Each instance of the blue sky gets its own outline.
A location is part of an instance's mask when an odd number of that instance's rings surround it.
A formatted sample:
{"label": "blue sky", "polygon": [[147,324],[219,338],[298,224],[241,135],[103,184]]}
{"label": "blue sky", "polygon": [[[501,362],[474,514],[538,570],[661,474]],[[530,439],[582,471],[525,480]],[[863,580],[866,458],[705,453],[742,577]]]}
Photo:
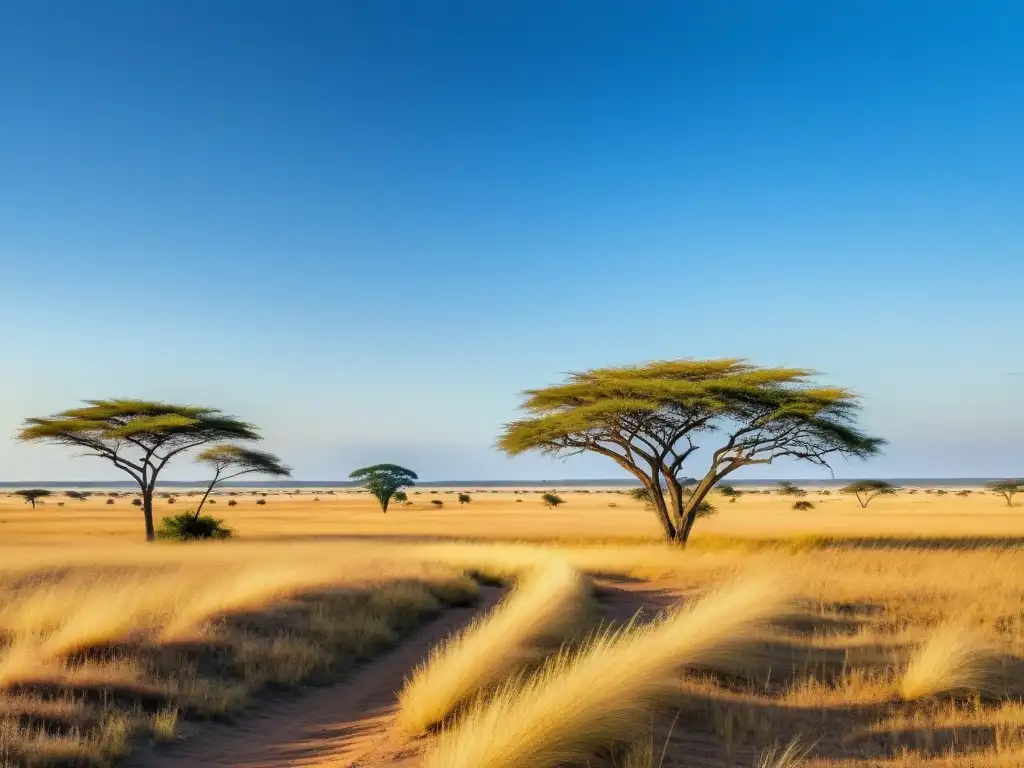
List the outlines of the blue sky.
{"label": "blue sky", "polygon": [[[0,351],[0,430],[12,436],[23,417],[54,412],[87,397],[132,396],[215,405],[256,423],[301,479],[340,479],[356,466],[383,460],[410,464],[428,479],[616,477],[605,460],[505,459],[490,448],[502,424],[514,416],[518,390],[557,381],[565,370],[662,358],[744,356],[760,363],[807,366],[865,396],[864,426],[892,441],[886,455],[863,465],[837,465],[838,475],[1022,475],[1024,466],[1024,6],[1010,2],[478,2],[187,0],[12,1],[0,7]],[[71,458],[59,448],[20,446],[0,439],[0,480],[120,478],[97,460]],[[816,476],[812,468],[760,467],[759,476]],[[187,463],[167,477],[195,477]]]}

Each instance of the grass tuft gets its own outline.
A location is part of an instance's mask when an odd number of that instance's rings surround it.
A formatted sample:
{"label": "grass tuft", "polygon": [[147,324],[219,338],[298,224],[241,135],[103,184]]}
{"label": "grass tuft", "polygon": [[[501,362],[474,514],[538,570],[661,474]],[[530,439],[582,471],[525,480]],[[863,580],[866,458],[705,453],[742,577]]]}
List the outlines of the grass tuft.
{"label": "grass tuft", "polygon": [[955,693],[981,693],[998,696],[1005,692],[1006,682],[998,655],[975,633],[962,625],[949,625],[938,630],[916,651],[900,682],[900,694],[906,701]]}

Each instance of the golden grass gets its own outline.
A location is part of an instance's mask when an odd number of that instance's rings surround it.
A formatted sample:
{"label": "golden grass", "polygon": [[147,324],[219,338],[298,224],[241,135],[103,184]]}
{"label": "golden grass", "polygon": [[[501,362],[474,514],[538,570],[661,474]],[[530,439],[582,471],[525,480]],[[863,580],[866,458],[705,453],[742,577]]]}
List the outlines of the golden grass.
{"label": "golden grass", "polygon": [[538,659],[541,646],[562,641],[579,629],[586,616],[588,604],[588,586],[583,576],[569,565],[556,561],[532,569],[522,577],[513,591],[487,615],[475,621],[432,650],[428,658],[414,671],[399,695],[398,725],[409,734],[419,734],[438,724],[472,696]]}
{"label": "golden grass", "polygon": [[654,705],[678,696],[677,671],[686,664],[711,663],[735,653],[754,628],[779,615],[784,605],[776,583],[749,581],[708,595],[695,606],[681,608],[650,624],[631,624],[621,629],[601,632],[583,647],[564,651],[545,664],[536,675],[514,679],[486,698],[473,704],[453,726],[443,731],[429,752],[426,763],[429,768],[548,768],[552,765],[584,760],[599,748],[635,739],[642,731]]}
{"label": "golden grass", "polygon": [[953,693],[982,693],[994,696],[1000,696],[1006,693],[1006,682],[999,656],[978,634],[962,624],[941,627],[929,638],[915,654],[900,682],[900,693],[903,698],[911,700]]}

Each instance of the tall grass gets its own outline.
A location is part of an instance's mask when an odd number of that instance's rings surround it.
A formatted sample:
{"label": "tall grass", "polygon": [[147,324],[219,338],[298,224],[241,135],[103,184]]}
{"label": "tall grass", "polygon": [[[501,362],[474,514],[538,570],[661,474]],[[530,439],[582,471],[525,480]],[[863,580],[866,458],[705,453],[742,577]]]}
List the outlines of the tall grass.
{"label": "tall grass", "polygon": [[498,689],[492,697],[476,701],[454,725],[441,733],[427,756],[427,768],[541,768],[582,761],[602,747],[633,740],[642,733],[653,706],[679,696],[678,669],[688,664],[713,664],[740,652],[756,628],[781,614],[784,604],[774,581],[760,580],[734,584],[711,594],[692,607],[682,607],[653,622],[644,625],[632,623],[619,630],[601,632],[582,648],[564,651],[553,657],[536,675],[514,679]]}
{"label": "tall grass", "polygon": [[585,617],[589,598],[587,582],[579,572],[564,563],[553,562],[527,572],[509,596],[486,616],[475,621],[431,651],[429,656],[413,673],[399,695],[398,725],[409,734],[422,733],[439,723],[472,696],[537,659],[540,645],[560,642],[580,627]]}
{"label": "tall grass", "polygon": [[917,650],[900,681],[900,694],[905,699],[911,700],[954,693],[975,692],[998,696],[1005,692],[1007,682],[998,656],[990,646],[974,632],[962,625],[953,624],[939,629]]}

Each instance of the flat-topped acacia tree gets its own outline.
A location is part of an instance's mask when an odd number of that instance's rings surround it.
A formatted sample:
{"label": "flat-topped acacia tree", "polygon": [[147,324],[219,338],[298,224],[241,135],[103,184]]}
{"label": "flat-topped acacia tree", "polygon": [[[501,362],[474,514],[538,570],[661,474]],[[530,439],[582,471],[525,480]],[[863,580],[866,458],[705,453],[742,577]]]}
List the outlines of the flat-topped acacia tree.
{"label": "flat-topped acacia tree", "polygon": [[866,508],[873,499],[878,496],[889,495],[893,495],[897,493],[899,489],[895,486],[885,481],[877,480],[858,480],[840,489],[840,493],[851,494],[855,496],[861,508]]}
{"label": "flat-topped acacia tree", "polygon": [[14,495],[21,496],[26,503],[30,503],[33,509],[35,509],[38,500],[50,496],[52,492],[46,489],[25,489],[15,491]]}
{"label": "flat-topped acacia tree", "polygon": [[376,497],[381,506],[382,511],[386,514],[391,499],[400,489],[413,486],[418,478],[415,472],[395,464],[378,464],[354,470],[350,475],[350,479],[361,481],[370,493]]}
{"label": "flat-topped acacia tree", "polygon": [[[828,468],[831,456],[866,457],[879,453],[885,441],[862,432],[855,427],[860,401],[846,389],[813,385],[813,370],[758,367],[740,359],[687,360],[655,362],[627,367],[597,369],[569,375],[566,383],[525,392],[522,408],[529,416],[507,424],[498,446],[511,455],[536,450],[561,457],[590,451],[608,457],[639,480],[647,492],[666,539],[685,545],[706,496],[719,481],[738,469],[786,457]],[[696,440],[715,440],[707,471],[690,492],[685,492],[682,475],[686,461],[699,449]]]}
{"label": "flat-topped acacia tree", "polygon": [[208,444],[231,440],[261,440],[255,427],[212,408],[128,399],[106,400],[87,400],[83,407],[70,409],[48,417],[26,419],[19,436],[22,441],[43,442],[83,449],[82,455],[99,457],[107,460],[132,477],[140,487],[147,540],[154,540],[153,499],[158,475],[175,456]]}
{"label": "flat-topped acacia tree", "polygon": [[230,479],[246,474],[263,474],[278,477],[291,477],[291,469],[281,463],[280,459],[273,454],[228,443],[211,446],[199,453],[195,460],[213,469],[214,474],[194,513],[194,518],[198,520],[203,506],[210,494],[217,485]]}
{"label": "flat-topped acacia tree", "polygon": [[1003,496],[1008,507],[1013,507],[1013,497],[1018,493],[1024,493],[1024,479],[1009,479],[990,482],[986,487],[993,492]]}

